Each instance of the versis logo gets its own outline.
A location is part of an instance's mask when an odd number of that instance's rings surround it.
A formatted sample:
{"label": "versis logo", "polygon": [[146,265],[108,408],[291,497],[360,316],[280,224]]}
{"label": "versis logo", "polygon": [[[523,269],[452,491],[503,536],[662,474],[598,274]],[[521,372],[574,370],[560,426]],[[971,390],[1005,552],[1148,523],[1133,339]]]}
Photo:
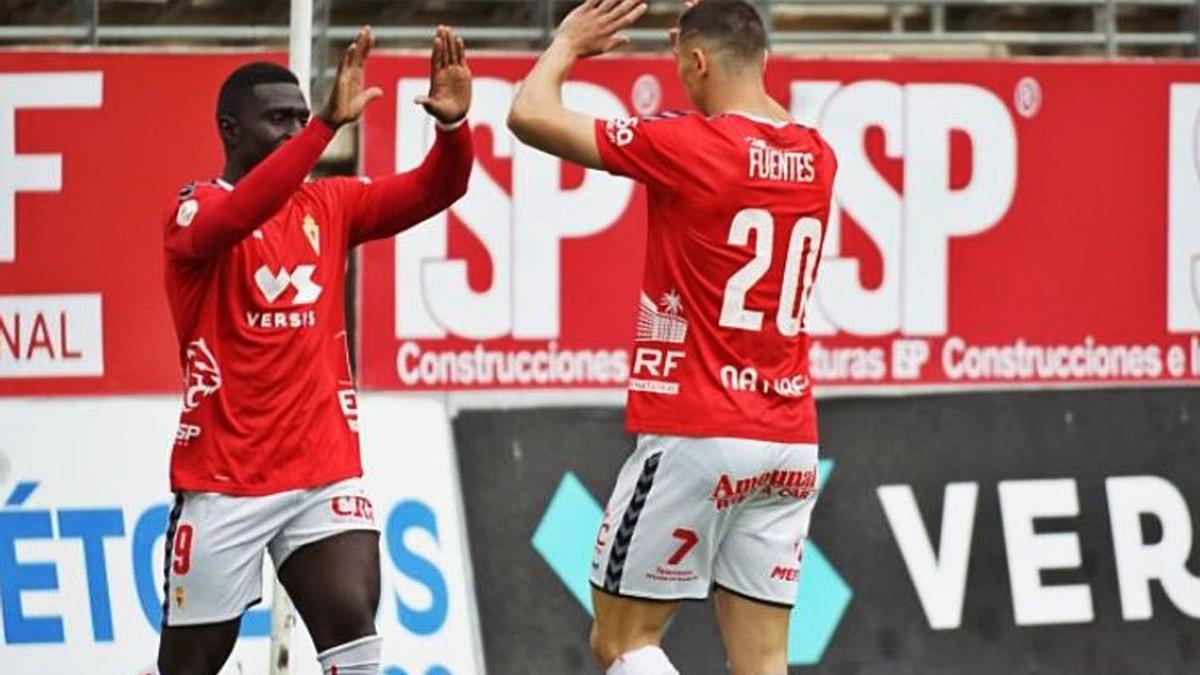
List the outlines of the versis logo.
{"label": "versis logo", "polygon": [[268,304],[273,303],[290,287],[294,288],[296,292],[292,302],[292,306],[308,305],[314,303],[319,297],[322,291],[322,287],[313,282],[312,277],[316,269],[315,265],[306,264],[297,266],[290,273],[286,268],[282,268],[276,273],[265,265],[258,267],[254,277],[255,283]]}
{"label": "versis logo", "polygon": [[[254,282],[268,305],[274,304],[290,288],[295,291],[289,307],[300,307],[314,304],[320,296],[323,289],[311,279],[317,267],[311,264],[297,265],[290,273],[287,268],[280,268],[277,273],[264,264],[255,271]],[[247,323],[253,328],[304,328],[316,325],[316,312],[311,309],[300,311],[246,312]]]}

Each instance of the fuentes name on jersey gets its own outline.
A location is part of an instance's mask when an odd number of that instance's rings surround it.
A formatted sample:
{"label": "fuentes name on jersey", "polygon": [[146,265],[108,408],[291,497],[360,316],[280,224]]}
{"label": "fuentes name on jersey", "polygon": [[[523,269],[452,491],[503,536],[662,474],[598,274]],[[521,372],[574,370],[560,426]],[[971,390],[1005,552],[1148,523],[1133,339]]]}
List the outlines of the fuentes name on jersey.
{"label": "fuentes name on jersey", "polygon": [[816,179],[816,172],[814,166],[814,155],[809,152],[788,151],[770,147],[764,140],[751,138],[748,155],[748,174],[751,179],[789,182],[810,183]]}

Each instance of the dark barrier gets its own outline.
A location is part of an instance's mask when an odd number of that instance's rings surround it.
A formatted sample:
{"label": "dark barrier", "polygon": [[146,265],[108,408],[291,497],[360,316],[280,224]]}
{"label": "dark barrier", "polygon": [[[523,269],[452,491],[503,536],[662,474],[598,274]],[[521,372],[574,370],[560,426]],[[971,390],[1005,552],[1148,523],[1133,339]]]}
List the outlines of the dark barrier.
{"label": "dark barrier", "polygon": [[[1200,391],[1180,389],[988,394],[824,401],[821,408],[825,481],[804,566],[791,660],[794,672],[863,673],[1194,673],[1200,658],[1200,548],[1192,540],[1200,515]],[[622,432],[621,412],[614,409],[550,409],[461,413],[454,423],[487,662],[492,675],[592,673],[587,647],[586,574],[600,508],[633,441]],[[724,673],[710,605],[687,602],[664,644],[682,674]]]}

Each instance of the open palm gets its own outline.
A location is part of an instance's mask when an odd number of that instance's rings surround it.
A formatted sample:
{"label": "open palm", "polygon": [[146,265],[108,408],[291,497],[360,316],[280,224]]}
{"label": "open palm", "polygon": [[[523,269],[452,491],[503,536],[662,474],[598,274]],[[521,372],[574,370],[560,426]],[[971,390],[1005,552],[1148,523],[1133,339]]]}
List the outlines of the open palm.
{"label": "open palm", "polygon": [[463,118],[469,110],[471,99],[471,86],[472,76],[466,61],[464,41],[447,26],[438,26],[431,54],[430,88],[428,94],[417,98],[416,102],[424,107],[428,113],[443,123],[453,123]]}
{"label": "open palm", "polygon": [[344,51],[340,57],[337,74],[326,105],[320,116],[334,128],[357,120],[369,102],[382,95],[382,90],[378,87],[364,88],[364,63],[375,42],[374,37],[369,27],[364,26],[358,33],[355,39]]}

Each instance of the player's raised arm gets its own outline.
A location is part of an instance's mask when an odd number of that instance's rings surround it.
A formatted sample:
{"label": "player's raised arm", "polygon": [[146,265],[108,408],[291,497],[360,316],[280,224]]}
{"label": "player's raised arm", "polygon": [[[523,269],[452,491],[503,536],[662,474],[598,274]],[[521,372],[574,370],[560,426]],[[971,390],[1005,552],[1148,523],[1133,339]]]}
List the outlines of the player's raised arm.
{"label": "player's raised arm", "polygon": [[465,120],[470,106],[472,77],[466,58],[464,41],[447,26],[438,26],[431,53],[430,87],[428,94],[415,99],[436,120],[437,139],[420,166],[402,174],[376,179],[364,188],[359,214],[352,220],[351,245],[374,239],[392,236],[444,210],[465,194],[474,159],[471,131]]}
{"label": "player's raised arm", "polygon": [[646,10],[645,0],[586,0],[565,17],[551,45],[542,55],[519,88],[508,117],[508,126],[522,142],[546,152],[591,168],[603,168],[595,138],[595,118],[565,108],[562,101],[562,85],[575,60],[605,53],[627,43],[628,39],[618,33],[635,22]]}
{"label": "player's raised arm", "polygon": [[219,123],[226,154],[225,180],[234,188],[199,202],[190,199],[180,205],[173,228],[168,231],[165,245],[168,253],[181,258],[206,258],[217,254],[244,239],[282,208],[309,175],[339,126],[356,121],[370,101],[382,95],[380,88],[363,89],[362,65],[375,40],[366,26],[342,54],[337,75],[329,100],[319,115],[304,125],[309,113],[293,75],[276,64],[253,64],[235,74],[223,89],[219,109]]}

